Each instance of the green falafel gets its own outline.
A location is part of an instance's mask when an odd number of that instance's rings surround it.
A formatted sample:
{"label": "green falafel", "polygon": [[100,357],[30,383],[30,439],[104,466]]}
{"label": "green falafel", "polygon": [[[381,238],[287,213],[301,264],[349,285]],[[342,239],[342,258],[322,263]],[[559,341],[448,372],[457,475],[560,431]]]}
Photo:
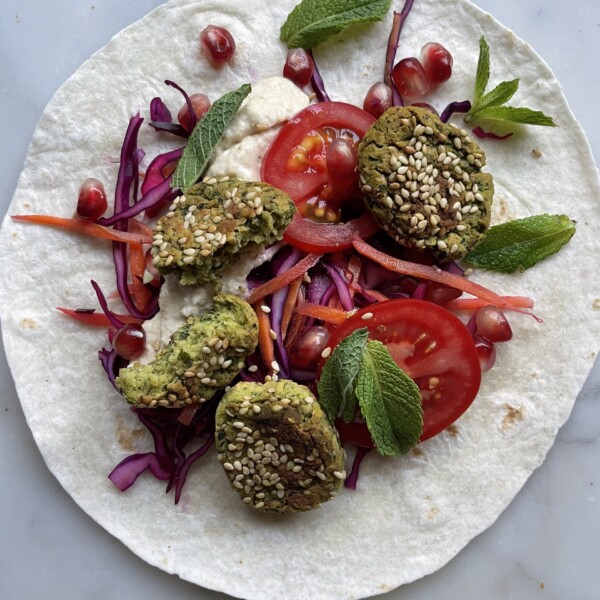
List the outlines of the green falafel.
{"label": "green falafel", "polygon": [[212,282],[219,284],[224,270],[244,252],[250,251],[264,244],[271,244],[280,240],[296,209],[294,204],[287,194],[265,183],[249,182],[226,177],[220,179],[208,178],[191,188],[186,195],[175,199],[168,213],[160,219],[156,225],[152,252],[153,263],[162,274],[174,273],[179,276],[181,284],[202,284]]}
{"label": "green falafel", "polygon": [[494,188],[492,175],[480,172],[485,163],[485,155],[477,143],[463,131],[451,124],[442,123],[436,115],[427,109],[411,106],[390,108],[370,127],[359,146],[358,159],[361,187],[368,207],[385,231],[399,243],[407,247],[431,251],[440,263],[462,258],[471,249],[482,241],[489,226]]}
{"label": "green falafel", "polygon": [[238,491],[244,503],[262,511],[277,513],[304,511],[317,507],[334,496],[341,487],[345,476],[344,466],[345,454],[335,430],[309,389],[292,381],[283,380],[263,384],[248,382],[239,383],[226,393],[218,407],[216,415],[216,442],[219,460],[223,466],[232,486]]}
{"label": "green falafel", "polygon": [[146,408],[162,407],[179,408],[191,403],[203,403],[209,399],[220,389],[230,384],[243,367],[245,358],[255,350],[258,342],[258,324],[255,312],[247,302],[233,295],[220,295],[215,297],[212,309],[199,317],[192,317],[172,335],[168,345],[159,353],[154,361],[145,365],[136,363],[127,368],[121,369],[116,380],[116,386],[129,403]]}

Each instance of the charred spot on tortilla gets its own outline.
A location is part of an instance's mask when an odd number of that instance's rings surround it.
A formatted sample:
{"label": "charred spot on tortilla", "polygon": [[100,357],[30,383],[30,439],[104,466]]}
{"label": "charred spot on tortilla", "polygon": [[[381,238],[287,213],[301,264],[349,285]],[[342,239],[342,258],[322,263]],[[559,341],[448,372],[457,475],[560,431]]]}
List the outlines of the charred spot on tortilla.
{"label": "charred spot on tortilla", "polygon": [[485,163],[485,154],[478,144],[463,131],[451,124],[442,123],[436,115],[427,109],[416,107],[393,107],[384,113],[367,132],[359,146],[358,165],[362,190],[368,207],[385,231],[399,243],[407,247],[431,252],[440,263],[461,258],[483,239],[490,223],[491,207],[494,189],[491,174],[480,172]]}
{"label": "charred spot on tortilla", "polygon": [[188,404],[206,402],[220,389],[230,384],[243,367],[245,358],[255,350],[258,342],[258,324],[254,310],[247,302],[233,295],[220,295],[215,297],[212,309],[199,317],[192,317],[172,335],[168,345],[160,351],[155,360],[146,365],[134,364],[127,368],[121,369],[116,380],[116,386],[129,403],[146,408],[162,407],[169,408],[180,408]]}
{"label": "charred spot on tortilla", "polygon": [[156,225],[152,250],[153,263],[162,274],[174,273],[179,276],[181,284],[201,284],[212,282],[219,284],[224,270],[239,258],[240,254],[264,244],[268,245],[280,240],[295,211],[295,206],[287,194],[267,184],[224,177],[220,179],[207,178],[201,183],[192,186],[186,195],[175,199],[168,213],[160,219]]}
{"label": "charred spot on tortilla", "polygon": [[345,478],[344,464],[345,454],[336,431],[309,389],[292,381],[283,380],[264,384],[247,382],[239,383],[226,393],[218,406],[216,416],[216,442],[219,459],[233,487],[240,495],[245,504],[262,511],[277,513],[304,511],[317,507],[337,494]]}

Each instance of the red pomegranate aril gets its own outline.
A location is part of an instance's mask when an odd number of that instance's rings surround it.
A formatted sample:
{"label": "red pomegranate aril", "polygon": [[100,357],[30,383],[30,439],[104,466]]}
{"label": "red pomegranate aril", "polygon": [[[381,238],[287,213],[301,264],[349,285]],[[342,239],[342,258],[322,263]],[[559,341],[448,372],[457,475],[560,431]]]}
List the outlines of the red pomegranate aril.
{"label": "red pomegranate aril", "polygon": [[502,342],[510,340],[513,335],[512,330],[502,310],[495,306],[490,305],[481,308],[475,313],[476,333],[486,338],[492,342]]}
{"label": "red pomegranate aril", "polygon": [[320,326],[312,326],[307,331],[302,338],[295,342],[289,352],[290,359],[293,366],[302,368],[314,364],[327,344],[330,336],[330,332],[326,327]]}
{"label": "red pomegranate aril", "polygon": [[288,51],[285,64],[283,70],[283,76],[293,82],[300,87],[304,87],[310,82],[314,69],[314,62],[311,56],[302,48],[296,48]]}
{"label": "red pomegranate aril", "polygon": [[386,110],[392,106],[392,92],[390,87],[383,82],[377,82],[370,88],[365,97],[363,104],[363,109],[376,118],[379,118]]}
{"label": "red pomegranate aril", "polygon": [[77,214],[80,218],[93,221],[98,219],[104,215],[108,207],[107,198],[103,184],[97,179],[93,178],[89,178],[84,181],[79,190],[77,209]]}
{"label": "red pomegranate aril", "polygon": [[425,300],[442,305],[452,300],[456,299],[462,295],[461,291],[443,284],[433,282],[429,282],[425,292]]}
{"label": "red pomegranate aril", "polygon": [[119,356],[127,360],[133,360],[142,355],[145,349],[146,336],[143,327],[138,324],[128,324],[118,329],[113,338],[112,343],[114,349]]}
{"label": "red pomegranate aril", "polygon": [[425,72],[431,83],[435,85],[443,83],[450,79],[452,73],[453,59],[449,51],[439,43],[430,42],[423,46],[421,53],[421,63]]}
{"label": "red pomegranate aril", "polygon": [[394,67],[392,71],[392,79],[401,96],[406,99],[423,97],[429,91],[430,83],[428,78],[421,64],[417,58],[413,57],[409,57],[398,62]]}
{"label": "red pomegranate aril", "polygon": [[484,372],[489,371],[493,366],[496,359],[496,349],[494,343],[480,335],[474,335],[473,339],[480,364],[481,370]]}
{"label": "red pomegranate aril", "polygon": [[[192,107],[197,120],[201,119],[211,107],[211,103],[209,99],[205,94],[199,93],[190,96]],[[192,128],[190,115],[187,103],[185,103],[179,111],[177,117],[178,121],[186,131],[191,132]]]}
{"label": "red pomegranate aril", "polygon": [[232,58],[235,51],[236,45],[232,36],[228,30],[220,26],[209,25],[201,32],[200,37],[201,49],[214,68],[220,68]]}

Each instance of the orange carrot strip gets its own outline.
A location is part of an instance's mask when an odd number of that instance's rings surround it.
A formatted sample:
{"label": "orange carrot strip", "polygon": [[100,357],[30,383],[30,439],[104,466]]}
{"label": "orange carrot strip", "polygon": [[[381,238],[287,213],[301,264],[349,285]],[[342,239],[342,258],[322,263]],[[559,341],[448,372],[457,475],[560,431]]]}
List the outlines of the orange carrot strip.
{"label": "orange carrot strip", "polygon": [[142,235],[148,241],[144,243],[151,243],[153,239],[154,233],[153,229],[135,218],[131,218],[128,222],[129,229],[131,233]]}
{"label": "orange carrot strip", "polygon": [[255,305],[254,307],[257,317],[259,326],[258,339],[259,348],[263,361],[269,370],[271,369],[271,365],[275,359],[273,341],[270,334],[270,321],[268,315],[261,310],[260,305]]}
{"label": "orange carrot strip", "polygon": [[285,272],[252,290],[249,297],[248,302],[253,304],[291,283],[295,279],[307,272],[312,267],[318,263],[323,254],[309,254]]}
{"label": "orange carrot strip", "polygon": [[145,254],[141,244],[130,244],[128,256],[130,271],[132,279],[132,296],[136,306],[142,312],[151,296],[150,292],[143,283],[143,279],[145,268]]}
{"label": "orange carrot strip", "polygon": [[372,260],[388,270],[402,274],[436,282],[461,290],[497,306],[501,308],[514,310],[532,316],[539,321],[537,317],[494,292],[466,278],[449,273],[434,266],[428,266],[397,259],[377,250],[359,238],[354,238],[353,243],[354,248],[362,255]]}
{"label": "orange carrot strip", "polygon": [[282,311],[281,332],[282,340],[285,341],[288,327],[296,304],[298,299],[298,293],[303,281],[303,275],[291,282],[287,297]]}
{"label": "orange carrot strip", "polygon": [[153,238],[136,233],[123,232],[111,229],[92,222],[77,218],[65,218],[48,215],[12,215],[13,220],[29,222],[47,226],[62,228],[86,235],[130,244],[151,243]]}
{"label": "orange carrot strip", "polygon": [[347,317],[346,313],[340,309],[319,305],[303,301],[298,304],[295,311],[299,314],[314,318],[320,319],[320,320],[338,325],[346,321]]}
{"label": "orange carrot strip", "polygon": [[[477,310],[484,306],[493,304],[491,302],[477,298],[459,298],[447,302],[443,306],[449,310],[454,310],[458,311],[463,310]],[[533,308],[534,302],[531,298],[519,296],[501,296],[514,307],[523,308]]]}
{"label": "orange carrot strip", "polygon": [[[55,308],[67,316],[75,320],[94,327],[111,327],[112,325],[108,318],[103,313],[99,312],[87,313],[89,312],[82,312],[71,309],[59,307]],[[118,319],[126,323],[135,323],[140,324],[143,322],[128,315],[124,315],[114,314]]]}
{"label": "orange carrot strip", "polygon": [[368,289],[363,290],[368,294],[373,297],[379,302],[385,301],[389,299],[386,295],[376,290]]}

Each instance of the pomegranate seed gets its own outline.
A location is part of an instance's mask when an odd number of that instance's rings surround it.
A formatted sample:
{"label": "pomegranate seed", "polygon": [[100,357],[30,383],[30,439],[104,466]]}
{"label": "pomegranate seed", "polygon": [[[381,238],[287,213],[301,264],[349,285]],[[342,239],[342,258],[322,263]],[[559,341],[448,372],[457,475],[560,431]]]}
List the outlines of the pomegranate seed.
{"label": "pomegranate seed", "polygon": [[376,118],[379,118],[392,104],[392,92],[389,86],[383,82],[377,82],[370,88],[365,97],[363,105],[364,110]]}
{"label": "pomegranate seed", "polygon": [[428,78],[421,64],[417,58],[409,57],[398,62],[394,67],[392,71],[392,79],[400,94],[404,98],[417,98],[423,96],[429,91],[430,83]]}
{"label": "pomegranate seed", "polygon": [[306,367],[312,364],[317,360],[328,341],[330,336],[330,332],[326,327],[320,326],[313,326],[307,330],[303,337],[296,341],[290,350],[289,354],[292,364],[297,367]]}
{"label": "pomegranate seed", "polygon": [[425,300],[442,305],[461,296],[462,292],[461,291],[443,284],[433,282],[429,282],[426,288],[425,295]]}
{"label": "pomegranate seed", "polygon": [[217,68],[221,67],[232,58],[235,51],[236,44],[232,36],[227,29],[217,26],[209,25],[201,32],[200,37],[201,49],[211,63],[213,67]]}
{"label": "pomegranate seed", "polygon": [[295,48],[288,51],[285,64],[283,70],[283,76],[293,82],[301,88],[305,86],[310,82],[314,69],[314,62],[311,56],[303,49],[299,48]]}
{"label": "pomegranate seed", "polygon": [[495,306],[489,306],[481,307],[475,314],[476,331],[480,335],[486,338],[492,342],[502,342],[510,340],[513,335],[511,328],[502,310]]}
{"label": "pomegranate seed", "polygon": [[450,79],[452,72],[453,58],[449,51],[440,44],[431,42],[424,45],[421,52],[421,62],[424,70],[431,83],[435,85],[440,84]]}
{"label": "pomegranate seed", "polygon": [[84,181],[79,190],[77,209],[77,214],[80,218],[93,221],[99,219],[106,211],[108,207],[107,198],[103,184],[97,179],[93,178],[89,178]]}
{"label": "pomegranate seed", "polygon": [[496,351],[494,343],[480,335],[474,335],[473,339],[480,364],[481,370],[484,372],[489,371],[494,365],[496,357]]}
{"label": "pomegranate seed", "polygon": [[138,324],[128,324],[118,329],[112,340],[113,347],[119,356],[127,360],[133,360],[141,356],[144,351],[146,338],[145,332],[142,326]]}
{"label": "pomegranate seed", "polygon": [[[197,93],[190,96],[192,107],[197,120],[201,119],[211,106],[211,102],[207,96],[201,93]],[[177,118],[182,127],[189,132],[192,130],[191,121],[187,103],[181,107],[178,113]]]}

